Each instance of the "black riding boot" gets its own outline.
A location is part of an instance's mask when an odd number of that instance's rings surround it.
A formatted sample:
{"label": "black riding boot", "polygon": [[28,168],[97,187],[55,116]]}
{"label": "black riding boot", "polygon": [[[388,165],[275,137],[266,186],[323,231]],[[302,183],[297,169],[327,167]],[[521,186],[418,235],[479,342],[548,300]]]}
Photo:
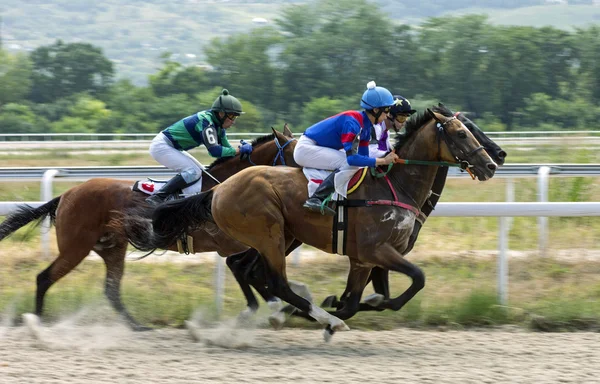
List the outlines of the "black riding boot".
{"label": "black riding boot", "polygon": [[323,201],[332,194],[335,190],[335,186],[334,181],[337,170],[326,177],[311,197],[305,202],[303,206],[304,208],[313,212],[320,212],[325,215],[333,216],[335,215],[335,211],[326,205],[322,206]]}
{"label": "black riding boot", "polygon": [[188,186],[188,183],[182,178],[181,174],[177,174],[164,185],[161,189],[151,196],[146,199],[146,203],[147,202],[153,205],[158,205],[164,202],[164,200],[172,194]]}

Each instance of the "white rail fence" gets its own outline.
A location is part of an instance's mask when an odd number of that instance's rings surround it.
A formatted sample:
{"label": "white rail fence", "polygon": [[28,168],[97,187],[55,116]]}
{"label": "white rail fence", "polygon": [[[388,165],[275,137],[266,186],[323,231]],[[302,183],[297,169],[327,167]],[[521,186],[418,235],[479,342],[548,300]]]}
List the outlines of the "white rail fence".
{"label": "white rail fence", "polygon": [[[550,167],[541,166],[538,173],[538,202],[511,202],[514,198],[513,182],[507,183],[507,189],[506,193],[508,202],[500,203],[483,203],[479,202],[463,203],[439,203],[432,215],[439,217],[499,217],[498,244],[498,264],[497,283],[498,299],[501,304],[507,304],[508,298],[508,235],[510,223],[510,217],[538,217],[539,249],[541,255],[545,255],[547,247],[547,217],[600,217],[600,202],[547,202],[548,190],[548,178],[550,174]],[[19,205],[26,204],[36,207],[53,198],[52,183],[54,177],[59,174],[59,170],[51,169],[44,173],[41,183],[41,201],[25,202],[0,202],[0,216],[4,216],[15,210]],[[217,263],[216,274],[216,289],[217,310],[221,308],[224,289],[224,264],[221,257],[216,256]],[[44,254],[49,257],[49,222],[43,223],[41,244]]]}

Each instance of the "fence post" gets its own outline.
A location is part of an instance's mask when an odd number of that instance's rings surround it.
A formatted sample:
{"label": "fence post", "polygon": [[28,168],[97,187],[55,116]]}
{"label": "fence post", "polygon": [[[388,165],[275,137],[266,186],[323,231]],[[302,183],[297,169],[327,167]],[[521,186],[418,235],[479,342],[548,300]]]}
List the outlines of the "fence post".
{"label": "fence post", "polygon": [[[53,197],[53,181],[54,177],[60,174],[60,171],[56,169],[49,169],[44,172],[41,182],[41,200],[44,202],[50,201]],[[50,220],[47,216],[43,221],[41,225],[41,238],[42,254],[45,259],[50,259],[50,227],[51,225]]]}
{"label": "fence post", "polygon": [[508,235],[509,217],[499,217],[499,238],[498,242],[499,252],[497,262],[497,282],[498,302],[502,305],[506,306],[508,301]]}
{"label": "fence post", "polygon": [[[549,182],[550,167],[546,166],[541,166],[538,171],[538,202],[548,202],[548,186]],[[544,257],[546,256],[548,235],[548,221],[547,217],[541,217],[541,215],[538,219],[538,228],[539,236],[538,240],[539,244],[539,252],[540,256]]]}
{"label": "fence post", "polygon": [[222,312],[224,296],[225,286],[225,259],[215,252],[215,301],[216,313],[217,319],[220,319]]}

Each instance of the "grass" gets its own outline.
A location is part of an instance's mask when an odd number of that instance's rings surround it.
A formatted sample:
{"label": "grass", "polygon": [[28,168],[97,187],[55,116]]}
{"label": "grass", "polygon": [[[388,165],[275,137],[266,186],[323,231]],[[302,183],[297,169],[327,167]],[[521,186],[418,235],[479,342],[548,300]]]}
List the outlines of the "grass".
{"label": "grass", "polygon": [[[427,222],[409,259],[424,269],[428,285],[400,312],[362,313],[349,321],[350,327],[365,329],[390,329],[401,326],[453,328],[515,324],[541,330],[598,329],[600,318],[600,261],[585,261],[586,257],[600,249],[600,221],[596,218],[549,218],[549,259],[537,258],[537,218],[512,218],[509,237],[511,251],[509,286],[509,308],[498,306],[496,298],[496,260],[498,218],[452,218],[432,217]],[[128,262],[123,287],[123,299],[135,317],[145,324],[156,326],[181,326],[197,307],[215,316],[213,264],[185,264]],[[42,260],[39,248],[39,231],[23,228],[0,244],[0,313],[8,313],[13,307],[16,314],[33,311],[35,275],[47,267],[50,260]],[[107,302],[103,295],[104,266],[98,261],[86,261],[52,288],[47,295],[47,319],[54,320],[85,307]],[[0,156],[3,166],[40,166],[149,165],[153,163],[145,151],[111,155],[72,154],[56,151],[50,154]],[[289,265],[289,278],[308,284],[317,300],[343,290],[347,265],[346,258],[324,255],[316,261],[302,261],[299,267]],[[463,179],[449,179],[441,202],[505,201],[506,179],[496,178],[484,183]],[[600,177],[575,178],[551,177],[550,182],[550,201],[595,201],[600,194]],[[521,151],[507,150],[512,161],[538,163],[543,157],[550,163],[579,162],[583,158],[599,163],[596,153],[568,152],[564,147],[550,150],[536,150],[519,160]],[[0,183],[0,201],[39,201],[39,181]],[[232,276],[228,273],[223,316],[236,316],[246,305]],[[515,178],[514,183],[515,201],[537,201],[537,187],[535,178]],[[391,274],[392,291],[397,294],[408,286],[410,280],[397,274]],[[53,195],[59,195],[77,183],[57,180]],[[300,319],[291,321],[292,326],[317,327]],[[201,151],[194,153],[205,165],[211,159]]]}
{"label": "grass", "polygon": [[[552,331],[600,329],[600,262],[571,262],[534,258],[510,261],[509,307],[498,306],[496,296],[496,266],[494,258],[428,257],[416,257],[415,263],[423,269],[427,277],[426,288],[399,312],[361,313],[348,321],[350,327],[358,329],[384,330],[400,327],[439,327],[457,329],[468,327],[486,327],[513,324],[538,330]],[[214,294],[214,262],[197,264],[129,262],[123,284],[123,299],[133,316],[143,323],[156,327],[179,327],[200,307],[208,319],[216,320]],[[0,272],[0,314],[14,310],[16,321],[21,313],[33,311],[35,276],[48,265],[41,260],[35,247],[5,246],[0,253],[2,265]],[[51,322],[72,314],[85,307],[93,307],[106,302],[102,295],[104,265],[97,261],[85,261],[49,291],[46,297],[46,319]],[[299,266],[288,265],[289,279],[305,282],[309,286],[316,301],[343,290],[347,268],[347,260],[326,255],[323,259],[302,261]],[[231,274],[227,271],[223,317],[228,318],[236,316],[245,306],[245,301]],[[397,295],[411,283],[406,277],[391,273],[392,294]],[[296,318],[290,326],[315,328],[319,326]],[[365,294],[372,293],[369,286]],[[114,315],[112,309],[105,310]]]}

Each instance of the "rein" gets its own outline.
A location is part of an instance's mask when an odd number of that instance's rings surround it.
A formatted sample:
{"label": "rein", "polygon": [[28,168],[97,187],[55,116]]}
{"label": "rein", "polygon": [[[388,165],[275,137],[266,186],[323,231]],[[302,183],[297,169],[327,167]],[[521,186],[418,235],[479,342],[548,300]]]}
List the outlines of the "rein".
{"label": "rein", "polygon": [[431,161],[402,159],[398,159],[393,163],[388,165],[387,170],[382,173],[377,173],[374,168],[371,168],[371,173],[373,177],[380,178],[386,176],[391,170],[393,164],[414,165],[427,165],[436,166],[457,167],[464,171],[467,171],[474,181],[475,176],[470,169],[472,166],[468,160],[477,152],[484,149],[484,147],[480,145],[480,146],[467,153],[460,150],[452,138],[445,134],[444,126],[451,121],[456,119],[461,112],[456,112],[453,116],[449,118],[444,122],[436,122],[438,143],[438,152],[440,152],[441,140],[443,139],[447,146],[448,146],[452,153],[454,153],[453,149],[460,152],[467,160],[461,160],[458,156],[454,155],[457,161],[456,163],[441,161]]}
{"label": "rein", "polygon": [[[284,150],[287,145],[296,140],[295,138],[288,140],[285,144],[281,145],[275,136],[274,141],[275,143],[278,148],[278,151],[272,163],[272,167],[273,165],[274,167],[279,159],[281,161],[281,165],[286,165],[284,154]],[[250,153],[247,157],[248,161],[254,166],[257,166],[257,164],[253,162],[251,158],[251,154]]]}

